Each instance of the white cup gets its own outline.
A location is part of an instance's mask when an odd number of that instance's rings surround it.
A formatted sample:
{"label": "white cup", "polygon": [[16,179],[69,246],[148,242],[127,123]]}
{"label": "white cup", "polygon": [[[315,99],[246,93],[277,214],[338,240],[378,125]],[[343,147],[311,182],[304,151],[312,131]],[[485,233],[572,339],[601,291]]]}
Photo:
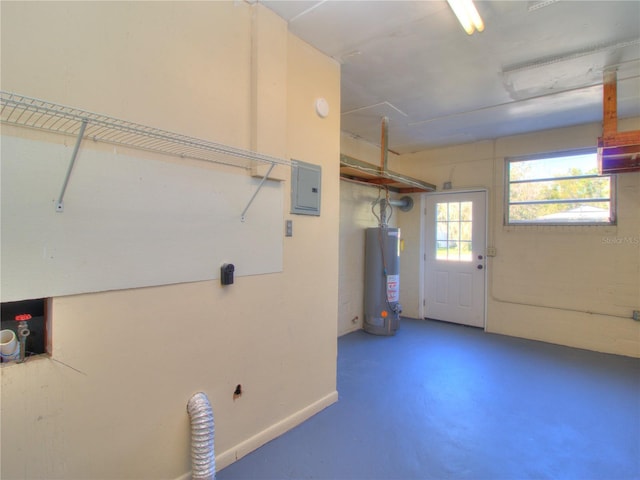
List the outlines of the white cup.
{"label": "white cup", "polygon": [[7,329],[0,331],[0,356],[3,362],[7,362],[17,360],[20,355],[20,346],[17,340],[16,333],[12,330]]}

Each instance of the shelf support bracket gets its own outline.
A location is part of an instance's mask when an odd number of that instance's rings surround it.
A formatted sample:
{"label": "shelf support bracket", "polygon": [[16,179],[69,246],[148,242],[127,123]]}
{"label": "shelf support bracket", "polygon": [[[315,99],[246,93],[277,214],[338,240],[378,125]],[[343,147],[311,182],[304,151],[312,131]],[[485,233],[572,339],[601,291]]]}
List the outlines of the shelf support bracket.
{"label": "shelf support bracket", "polygon": [[67,170],[65,179],[58,199],[56,203],[55,208],[56,212],[64,212],[64,206],[63,201],[66,189],[73,169],[79,149],[81,143],[83,138],[86,127],[88,122],[87,119],[83,119],[80,128],[76,142],[69,165]]}
{"label": "shelf support bracket", "polygon": [[241,215],[241,221],[244,222],[245,220],[245,215],[261,188],[273,169],[276,163],[272,163],[258,185],[253,195],[244,209]]}

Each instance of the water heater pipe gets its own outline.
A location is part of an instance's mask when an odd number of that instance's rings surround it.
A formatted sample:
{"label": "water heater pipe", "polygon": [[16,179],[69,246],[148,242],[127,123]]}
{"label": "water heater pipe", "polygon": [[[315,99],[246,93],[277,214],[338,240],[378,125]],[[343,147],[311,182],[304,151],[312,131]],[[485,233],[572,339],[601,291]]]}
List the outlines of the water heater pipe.
{"label": "water heater pipe", "polygon": [[401,211],[406,212],[410,211],[413,206],[414,203],[412,198],[408,196],[405,196],[397,200],[389,200],[388,203],[393,206],[395,207],[399,207]]}
{"label": "water heater pipe", "polygon": [[396,200],[390,199],[389,200],[385,199],[378,199],[374,201],[374,207],[378,203],[380,203],[382,209],[386,203],[394,207],[399,207],[401,211],[406,212],[410,211],[414,203],[412,198],[408,196],[405,196],[401,198]]}
{"label": "water heater pipe", "polygon": [[215,472],[214,433],[215,435],[214,421],[212,409],[209,401],[205,393],[200,392],[193,395],[188,403],[187,408],[191,421],[191,440],[192,480],[215,480]]}
{"label": "water heater pipe", "polygon": [[19,358],[20,352],[20,347],[16,336],[13,330],[7,329],[0,332],[0,356],[3,362],[13,361]]}
{"label": "water heater pipe", "polygon": [[[18,321],[17,333],[19,341],[20,349],[20,354],[18,360],[17,358],[17,363],[22,363],[25,361],[26,349],[26,339],[30,334],[30,330],[27,321]],[[30,314],[28,318],[31,318]]]}
{"label": "water heater pipe", "polygon": [[[393,200],[386,198],[379,198],[372,203],[372,213],[378,220],[380,226],[388,226],[388,221],[391,217],[393,213],[393,207],[399,207],[401,211],[408,212],[413,206],[413,199],[407,195],[398,200]],[[375,208],[377,205],[379,209],[380,215],[375,214]],[[387,207],[389,210],[389,214],[387,217]]]}

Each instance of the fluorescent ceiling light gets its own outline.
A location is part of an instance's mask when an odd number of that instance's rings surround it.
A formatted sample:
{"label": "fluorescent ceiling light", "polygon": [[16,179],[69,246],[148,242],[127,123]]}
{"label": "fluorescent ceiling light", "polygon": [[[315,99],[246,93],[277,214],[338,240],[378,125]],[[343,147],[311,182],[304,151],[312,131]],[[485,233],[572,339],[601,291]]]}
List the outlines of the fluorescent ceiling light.
{"label": "fluorescent ceiling light", "polygon": [[483,21],[474,5],[472,0],[447,0],[450,6],[454,12],[466,33],[470,35],[474,33],[474,31],[482,32],[484,29],[484,25]]}

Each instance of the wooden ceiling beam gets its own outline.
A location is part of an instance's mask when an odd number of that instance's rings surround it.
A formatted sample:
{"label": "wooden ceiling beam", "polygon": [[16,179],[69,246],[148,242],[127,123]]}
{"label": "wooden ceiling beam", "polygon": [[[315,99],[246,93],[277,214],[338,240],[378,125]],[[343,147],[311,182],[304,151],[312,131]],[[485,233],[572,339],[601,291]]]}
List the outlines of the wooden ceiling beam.
{"label": "wooden ceiling beam", "polygon": [[618,132],[617,97],[617,73],[615,69],[603,71],[603,127],[602,136],[598,138],[598,155],[599,169],[601,173],[620,173],[640,171],[640,130]]}
{"label": "wooden ceiling beam", "polygon": [[617,133],[617,122],[618,118],[617,111],[617,70],[605,70],[603,74],[603,137],[609,135]]}

